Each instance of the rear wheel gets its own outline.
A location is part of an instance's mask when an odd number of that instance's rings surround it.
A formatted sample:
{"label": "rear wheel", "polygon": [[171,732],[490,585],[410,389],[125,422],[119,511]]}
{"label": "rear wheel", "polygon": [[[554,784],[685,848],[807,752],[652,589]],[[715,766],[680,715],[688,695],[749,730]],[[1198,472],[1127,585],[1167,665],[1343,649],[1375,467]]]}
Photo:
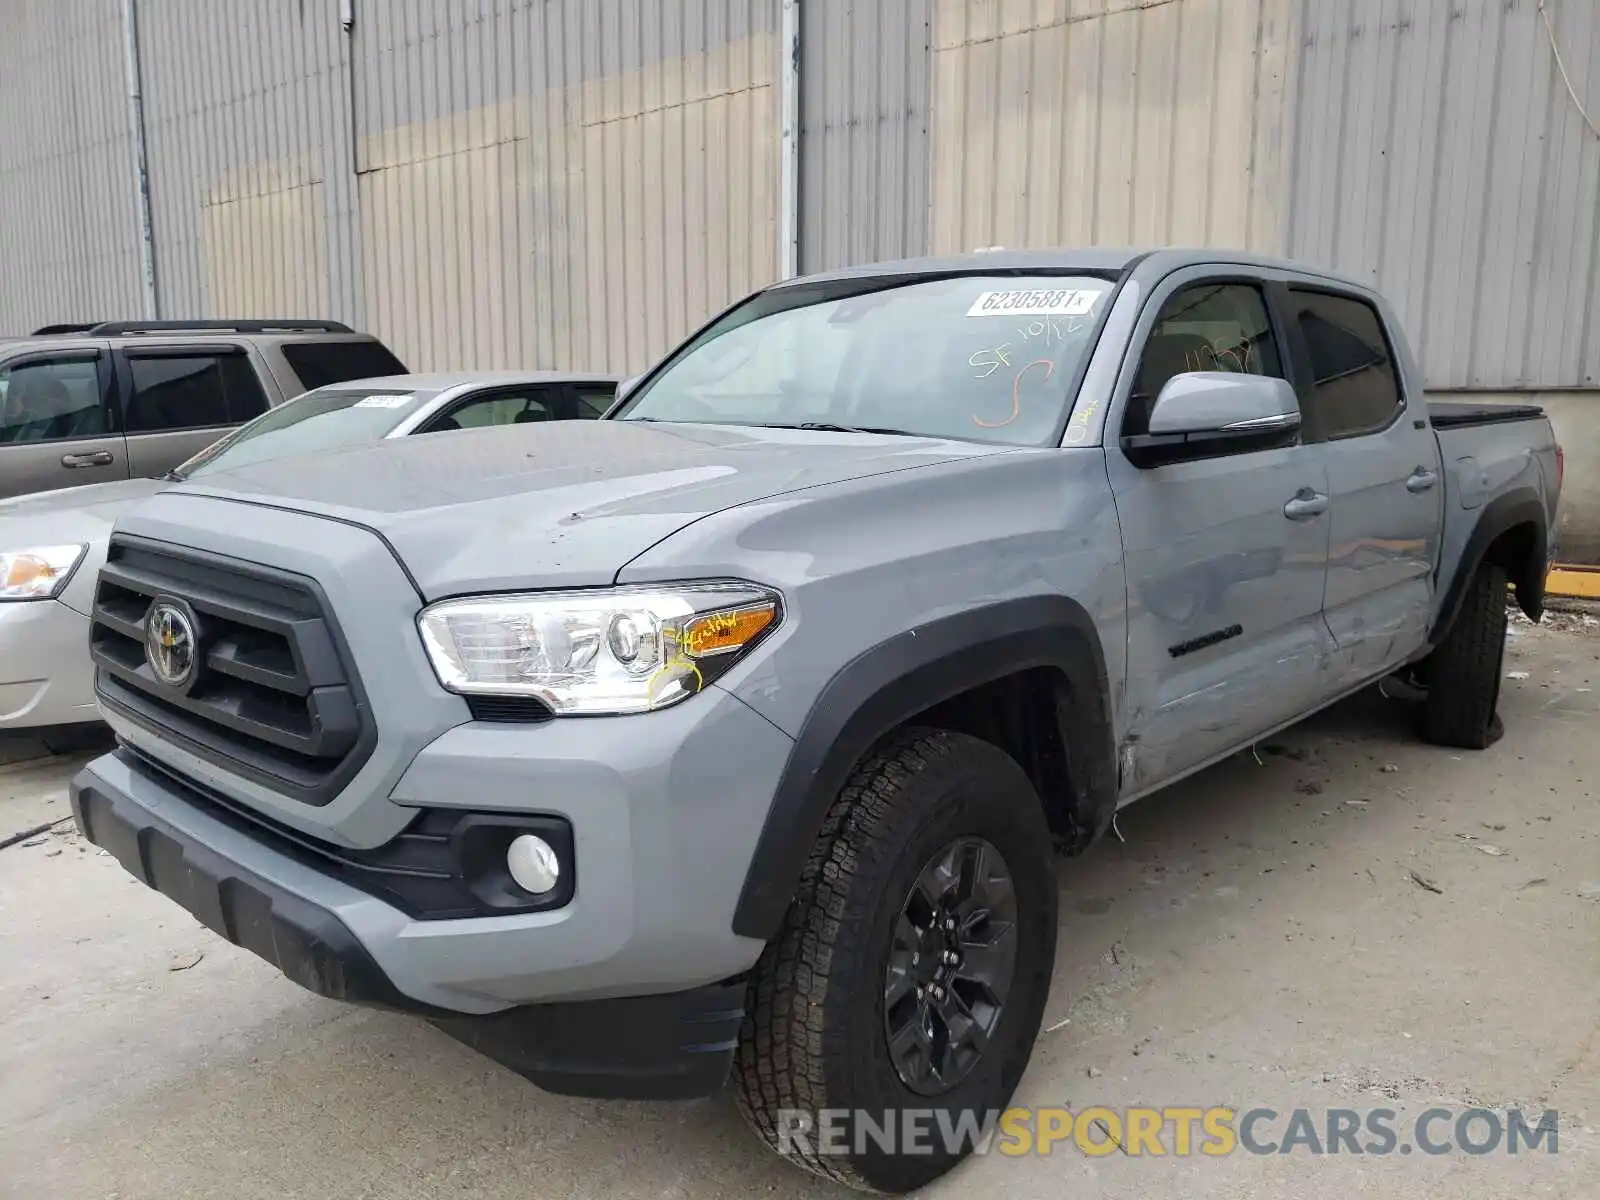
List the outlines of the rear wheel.
{"label": "rear wheel", "polygon": [[[899,1193],[944,1174],[968,1153],[986,1121],[1005,1107],[1026,1065],[1046,1001],[1054,956],[1057,899],[1049,834],[1038,797],[1020,766],[992,744],[961,734],[923,728],[896,735],[860,764],[830,811],[783,926],[757,966],[734,1069],[741,1110],[767,1144],[817,1173],[860,1188]],[[915,1120],[923,1143],[912,1147],[903,1135]],[[940,1130],[969,1131],[947,1142]]]}
{"label": "rear wheel", "polygon": [[1449,632],[1426,662],[1428,692],[1420,713],[1420,735],[1432,744],[1482,750],[1499,739],[1504,730],[1496,711],[1500,688],[1507,624],[1507,576],[1502,566],[1484,562],[1477,570]]}

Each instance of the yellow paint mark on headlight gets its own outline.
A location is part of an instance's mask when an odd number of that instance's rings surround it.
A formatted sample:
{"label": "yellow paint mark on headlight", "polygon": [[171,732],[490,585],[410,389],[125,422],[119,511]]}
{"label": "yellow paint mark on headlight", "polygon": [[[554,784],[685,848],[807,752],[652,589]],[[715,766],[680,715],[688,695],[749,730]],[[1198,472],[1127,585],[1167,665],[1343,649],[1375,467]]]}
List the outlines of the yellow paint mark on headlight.
{"label": "yellow paint mark on headlight", "polygon": [[684,653],[693,658],[702,658],[738,649],[746,645],[771,625],[776,620],[776,604],[766,600],[758,604],[698,616],[686,623],[681,634],[681,644]]}

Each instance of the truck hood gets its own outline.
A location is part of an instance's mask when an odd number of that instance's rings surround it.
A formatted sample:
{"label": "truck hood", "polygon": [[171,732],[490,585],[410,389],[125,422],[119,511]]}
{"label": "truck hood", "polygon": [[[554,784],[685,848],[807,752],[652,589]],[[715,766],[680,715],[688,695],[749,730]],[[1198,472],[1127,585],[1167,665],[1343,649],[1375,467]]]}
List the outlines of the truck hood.
{"label": "truck hood", "polygon": [[801,489],[1002,451],[1007,448],[912,437],[682,424],[606,421],[571,421],[424,435],[211,474],[171,489],[174,495],[201,495],[311,514],[369,528],[387,541],[427,601],[473,592],[609,584],[632,558],[695,520],[730,507]]}
{"label": "truck hood", "polygon": [[154,479],[130,479],[49,491],[0,501],[0,551],[14,551],[46,546],[81,544],[87,546],[86,554],[58,599],[86,615],[92,602],[95,577],[105,558],[107,542],[113,525],[121,514],[148,497],[173,486],[170,482]]}

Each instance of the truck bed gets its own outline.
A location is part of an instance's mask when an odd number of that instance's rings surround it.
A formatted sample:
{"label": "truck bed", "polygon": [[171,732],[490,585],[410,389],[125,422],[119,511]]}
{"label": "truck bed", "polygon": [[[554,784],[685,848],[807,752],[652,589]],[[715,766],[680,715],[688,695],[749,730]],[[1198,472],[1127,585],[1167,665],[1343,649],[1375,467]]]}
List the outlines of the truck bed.
{"label": "truck bed", "polygon": [[1427,406],[1431,423],[1436,428],[1449,428],[1476,425],[1483,425],[1539,419],[1546,415],[1540,406],[1518,404],[1514,405],[1443,401],[1429,401]]}

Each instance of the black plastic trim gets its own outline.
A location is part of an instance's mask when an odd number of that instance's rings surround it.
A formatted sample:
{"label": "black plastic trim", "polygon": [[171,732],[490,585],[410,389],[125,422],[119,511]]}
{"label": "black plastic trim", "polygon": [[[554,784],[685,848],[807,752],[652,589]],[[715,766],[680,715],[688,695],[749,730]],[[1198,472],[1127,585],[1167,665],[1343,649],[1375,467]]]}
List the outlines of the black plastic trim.
{"label": "black plastic trim", "polygon": [[46,325],[33,330],[31,336],[51,336],[67,334],[87,333],[105,322],[95,322],[67,323],[59,323]]}
{"label": "black plastic trim", "polygon": [[1065,596],[1036,596],[1002,602],[917,626],[856,657],[837,672],[820,693],[798,733],[751,860],[731,927],[740,935],[768,939],[777,933],[824,817],[854,767],[879,739],[920,712],[970,689],[1034,667],[1058,667],[1065,675],[1071,717],[1060,721],[1073,789],[1069,805],[1083,845],[1098,837],[1109,824],[1117,798],[1117,774],[1106,666],[1097,628],[1082,606]]}
{"label": "black plastic trim", "polygon": [[319,995],[373,1007],[414,1011],[423,1006],[401,994],[347,927],[332,913],[261,878],[186,835],[126,797],[99,786],[99,780],[88,770],[80,772],[69,784],[70,801],[78,829],[86,839],[112,854],[134,878],[177,902],[214,932],[269,962],[295,982]]}
{"label": "black plastic trim", "polygon": [[662,1099],[699,1097],[716,1093],[726,1079],[744,1015],[745,983],[738,978],[664,995],[519,1006],[486,1016],[468,1015],[418,1001],[402,993],[352,931],[332,912],[277,885],[214,850],[105,784],[88,768],[73,778],[68,792],[78,828],[88,840],[110,852],[132,876],[179,904],[217,934],[277,967],[288,978],[316,994],[359,1005],[411,1013],[551,1092],[600,1098]]}
{"label": "black plastic trim", "polygon": [[[177,773],[148,754],[124,743],[114,753],[132,768],[157,777],[188,804],[275,851],[379,899],[418,920],[444,920],[556,910],[571,902],[577,883],[574,838],[569,820],[553,813],[476,813],[465,809],[419,808],[402,832],[383,845],[368,850],[339,847],[295,830]],[[542,895],[527,894],[510,880],[504,854],[512,838],[521,833],[535,833],[552,846],[562,867],[557,887]]]}
{"label": "black plastic trim", "polygon": [[1484,507],[1460,557],[1455,574],[1447,584],[1439,614],[1427,640],[1431,649],[1443,640],[1457,616],[1468,587],[1490,546],[1500,535],[1517,526],[1531,524],[1536,530],[1535,544],[1527,560],[1510,568],[1508,574],[1515,587],[1519,606],[1532,621],[1542,616],[1548,561],[1548,519],[1543,501],[1531,488],[1519,488],[1498,497]]}
{"label": "black plastic trim", "polygon": [[1119,441],[1122,452],[1136,468],[1149,469],[1175,463],[1230,456],[1296,446],[1300,440],[1300,427],[1286,429],[1213,431],[1189,433],[1126,435]]}
{"label": "black plastic trim", "polygon": [[342,322],[319,319],[211,320],[148,320],[110,321],[91,326],[84,331],[91,335],[105,337],[158,333],[202,331],[229,332],[243,334],[316,332],[338,334],[353,334],[354,330]]}
{"label": "black plastic trim", "polygon": [[[96,665],[96,691],[104,707],[215,765],[311,806],[330,803],[366,762],[377,742],[376,724],[346,642],[319,583],[309,577],[189,547],[128,535],[114,534],[99,578],[91,618],[91,656]],[[292,674],[247,664],[225,638],[206,649],[205,669],[233,681],[241,692],[220,703],[197,688],[187,695],[159,685],[144,664],[133,657],[143,617],[107,589],[136,597],[156,589],[191,603],[203,623],[209,614],[285,638],[292,656]],[[144,556],[162,564],[157,574],[140,567]]]}
{"label": "black plastic trim", "polygon": [[1542,407],[1531,405],[1480,404],[1444,401],[1429,401],[1426,408],[1434,428],[1454,428],[1526,421],[1544,418],[1546,414]]}
{"label": "black plastic trim", "polygon": [[541,723],[554,719],[555,714],[543,701],[531,696],[508,695],[464,694],[462,698],[466,703],[472,718],[476,721],[496,723],[517,723],[528,724]]}

